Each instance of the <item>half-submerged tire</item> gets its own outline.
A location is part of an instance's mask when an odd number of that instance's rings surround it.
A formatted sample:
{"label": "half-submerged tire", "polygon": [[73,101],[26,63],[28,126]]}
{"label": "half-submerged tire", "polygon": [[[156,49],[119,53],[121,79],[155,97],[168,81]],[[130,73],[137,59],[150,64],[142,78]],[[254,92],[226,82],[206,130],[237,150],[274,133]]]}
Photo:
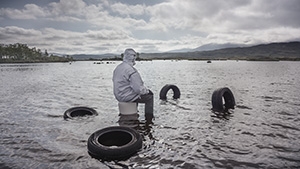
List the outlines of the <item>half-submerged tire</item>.
{"label": "half-submerged tire", "polygon": [[67,119],[75,117],[89,116],[98,115],[97,111],[91,108],[87,107],[74,107],[69,109],[64,112],[64,119]]}
{"label": "half-submerged tire", "polygon": [[[218,112],[225,112],[229,110],[227,109],[234,109],[235,104],[235,100],[233,94],[229,88],[225,87],[224,88],[220,88],[214,91],[212,97],[212,110]],[[223,103],[223,99],[224,97],[225,104]]]}
{"label": "half-submerged tire", "polygon": [[123,126],[111,126],[113,127],[108,127],[97,131],[95,132],[89,137],[87,146],[88,150],[88,152],[93,158],[105,160],[125,160],[129,158],[136,153],[137,153],[138,150],[142,148],[142,138],[141,136],[135,129]]}
{"label": "half-submerged tire", "polygon": [[160,99],[163,100],[167,100],[167,94],[170,89],[174,90],[173,91],[173,99],[177,99],[180,98],[180,91],[179,89],[176,85],[168,84],[166,85],[161,89],[160,94]]}

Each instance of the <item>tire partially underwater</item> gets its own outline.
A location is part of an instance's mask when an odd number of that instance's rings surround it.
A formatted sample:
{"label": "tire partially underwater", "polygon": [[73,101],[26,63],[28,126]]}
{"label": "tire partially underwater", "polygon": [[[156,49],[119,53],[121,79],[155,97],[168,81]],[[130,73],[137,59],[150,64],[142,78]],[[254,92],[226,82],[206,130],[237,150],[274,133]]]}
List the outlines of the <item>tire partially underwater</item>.
{"label": "tire partially underwater", "polygon": [[113,127],[108,127],[97,131],[95,132],[89,137],[87,146],[89,154],[94,158],[98,159],[107,160],[125,160],[135,154],[138,150],[142,148],[142,138],[140,134],[134,129],[128,127],[122,126],[111,126]]}
{"label": "tire partially underwater", "polygon": [[[235,105],[235,99],[233,95],[233,94],[229,88],[225,87],[224,88],[220,88],[214,91],[212,97],[212,110],[218,112],[223,112],[228,110],[229,109],[234,109]],[[224,98],[225,103],[224,105],[223,100]]]}
{"label": "tire partially underwater", "polygon": [[98,115],[97,111],[91,108],[87,107],[74,107],[69,109],[64,112],[64,119],[73,119],[71,118],[76,117],[89,116]]}
{"label": "tire partially underwater", "polygon": [[170,89],[172,89],[173,93],[173,99],[176,99],[180,98],[180,91],[179,89],[176,85],[168,84],[166,85],[161,89],[160,94],[160,99],[163,100],[167,100],[167,94]]}

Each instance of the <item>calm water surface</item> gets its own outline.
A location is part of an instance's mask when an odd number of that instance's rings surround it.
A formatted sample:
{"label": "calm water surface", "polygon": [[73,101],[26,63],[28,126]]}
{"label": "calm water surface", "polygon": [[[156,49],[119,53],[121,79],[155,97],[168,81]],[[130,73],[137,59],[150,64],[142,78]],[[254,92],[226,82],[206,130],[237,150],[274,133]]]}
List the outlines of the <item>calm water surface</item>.
{"label": "calm water surface", "polygon": [[[274,62],[214,61],[209,64],[203,61],[151,61],[147,62],[138,62],[136,66],[144,80],[145,84],[155,93],[154,121],[149,130],[139,131],[145,135],[142,150],[136,155],[125,161],[113,162],[102,162],[90,157],[87,152],[87,139],[94,132],[105,127],[118,125],[118,108],[112,92],[112,71],[119,62],[108,64],[93,64],[93,62],[23,64],[0,64],[0,115],[0,168],[104,168],[186,168],[190,169],[197,168],[300,168],[300,162],[300,62]],[[214,90],[225,86],[231,88],[237,103],[236,109],[231,111],[230,115],[216,118],[211,111],[211,97]],[[86,106],[94,108],[99,114],[99,116],[79,118],[72,120],[63,120],[63,112],[74,106]],[[178,101],[169,100],[165,102],[159,100],[159,93],[164,84],[175,84],[181,90],[181,97]],[[143,107],[139,105],[141,128],[144,124]],[[171,90],[167,96],[173,96]]]}

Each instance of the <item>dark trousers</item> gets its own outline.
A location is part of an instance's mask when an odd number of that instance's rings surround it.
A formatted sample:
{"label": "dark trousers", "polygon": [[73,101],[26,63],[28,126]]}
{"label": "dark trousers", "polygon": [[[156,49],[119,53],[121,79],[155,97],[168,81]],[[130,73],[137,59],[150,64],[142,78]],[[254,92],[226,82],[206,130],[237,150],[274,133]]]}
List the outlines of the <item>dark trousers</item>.
{"label": "dark trousers", "polygon": [[141,103],[145,103],[145,115],[146,119],[150,119],[151,118],[152,120],[153,116],[153,103],[154,101],[153,94],[154,93],[150,92],[147,94],[139,96],[141,97],[137,99],[133,102]]}

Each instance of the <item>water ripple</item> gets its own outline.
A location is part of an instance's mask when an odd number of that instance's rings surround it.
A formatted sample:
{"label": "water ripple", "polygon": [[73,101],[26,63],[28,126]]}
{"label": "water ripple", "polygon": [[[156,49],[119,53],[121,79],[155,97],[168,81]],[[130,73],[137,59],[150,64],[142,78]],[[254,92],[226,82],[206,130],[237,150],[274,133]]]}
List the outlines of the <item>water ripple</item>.
{"label": "water ripple", "polygon": [[[300,120],[299,77],[300,67],[298,62],[250,62],[216,61],[212,64],[199,61],[153,61],[149,62],[137,62],[136,68],[140,71],[146,85],[150,87],[155,96],[153,125],[144,123],[143,107],[139,105],[138,130],[144,137],[143,148],[135,155],[125,161],[100,161],[92,158],[87,154],[87,138],[95,131],[105,127],[118,125],[119,117],[117,103],[113,95],[111,75],[116,64],[93,64],[93,62],[56,63],[50,64],[28,64],[0,65],[0,80],[3,84],[0,90],[1,97],[0,102],[0,168],[127,168],[131,169],[138,168],[190,168],[300,168],[300,162]],[[211,95],[216,88],[228,86],[233,92],[237,103],[236,108],[228,114],[215,114],[211,112]],[[96,109],[99,115],[91,118],[81,118],[65,121],[62,114],[68,109],[76,106],[87,106]],[[177,100],[160,101],[158,96],[161,88],[166,84],[175,84],[180,88],[181,98]]]}

